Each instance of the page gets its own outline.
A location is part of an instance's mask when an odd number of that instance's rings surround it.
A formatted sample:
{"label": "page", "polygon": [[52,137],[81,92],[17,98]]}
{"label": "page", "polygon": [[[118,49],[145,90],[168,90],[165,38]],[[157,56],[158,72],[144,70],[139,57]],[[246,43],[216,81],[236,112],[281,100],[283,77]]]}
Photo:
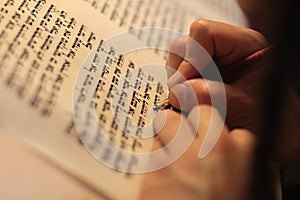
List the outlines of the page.
{"label": "page", "polygon": [[[74,1],[44,0],[5,0],[0,5],[0,109],[2,114],[0,118],[0,126],[5,132],[20,138],[32,147],[68,171],[80,180],[94,189],[102,192],[107,196],[113,199],[137,199],[142,176],[120,172],[104,165],[97,160],[104,155],[109,155],[107,159],[116,169],[120,163],[129,169],[140,162],[134,157],[120,157],[120,153],[108,154],[110,148],[92,143],[97,135],[89,135],[85,141],[79,139],[74,123],[72,106],[83,102],[80,98],[74,99],[73,88],[75,94],[80,96],[88,87],[93,88],[89,83],[98,84],[95,99],[96,116],[99,120],[100,127],[106,130],[108,139],[122,149],[130,150],[134,152],[143,152],[151,147],[151,141],[145,141],[136,137],[125,137],[123,133],[128,128],[135,129],[135,134],[139,137],[139,128],[150,127],[149,116],[132,115],[133,122],[139,126],[128,125],[129,118],[121,117],[118,125],[124,127],[113,132],[117,112],[112,113],[103,111],[107,101],[121,100],[122,90],[117,99],[113,97],[112,88],[118,86],[113,84],[116,77],[131,74],[134,84],[132,88],[137,89],[137,93],[126,95],[132,102],[125,108],[136,113],[149,112],[155,103],[166,96],[165,88],[158,84],[151,86],[147,82],[156,83],[166,81],[164,76],[159,78],[159,73],[152,77],[148,71],[140,71],[138,66],[153,62],[163,65],[166,57],[166,52],[157,50],[144,52],[134,52],[122,59],[121,50],[109,44],[103,45],[107,41],[125,31],[130,29],[130,35],[140,41],[140,45],[167,48],[170,40],[177,34],[162,39],[161,34],[134,28],[147,26],[151,27],[155,26],[172,29],[185,34],[192,20],[198,18],[198,14],[190,8],[185,8],[172,1],[91,1],[78,0]],[[83,63],[91,54],[94,59],[96,55],[100,55],[102,70],[92,74],[93,62],[85,63],[88,68],[80,78],[77,77]],[[92,110],[80,113],[78,120],[83,123],[82,118],[89,118]],[[81,127],[92,132],[94,127],[86,121]],[[92,76],[100,75],[99,80],[89,81]],[[127,79],[123,78],[122,86]],[[115,111],[121,107],[113,107]],[[101,83],[107,83],[101,88]],[[83,131],[80,138],[84,138]],[[81,144],[86,141],[85,147]],[[105,68],[106,63],[110,69]],[[90,154],[91,150],[95,155]],[[142,82],[143,77],[146,82]]]}
{"label": "page", "polygon": [[101,40],[121,32],[123,30],[114,27],[110,21],[90,11],[88,15],[81,13],[81,9],[89,11],[89,7],[80,2],[42,1],[24,1],[7,1],[1,3],[1,21],[0,68],[1,90],[0,106],[1,114],[0,125],[4,132],[20,137],[57,163],[66,168],[69,172],[82,181],[114,199],[136,199],[138,195],[138,189],[141,177],[121,173],[104,166],[90,155],[82,145],[73,127],[72,112],[72,98],[74,83],[80,65],[91,50],[97,47]]}
{"label": "page", "polygon": [[187,32],[191,22],[199,18],[205,18],[220,21],[231,24],[243,26],[248,26],[246,17],[240,8],[236,0],[226,0],[222,1],[216,0],[187,0],[189,1],[173,0],[160,1],[156,0],[145,0],[141,1],[137,0],[81,0],[89,4],[100,13],[110,19],[117,26],[123,27],[127,29],[130,29],[138,27],[161,27],[173,29],[182,32]]}
{"label": "page", "polygon": [[148,45],[152,45],[152,43],[163,45],[167,48],[171,39],[160,41],[159,36],[149,32],[144,32],[141,30],[133,30],[140,27],[152,27],[165,28],[187,34],[189,30],[190,25],[194,20],[203,18],[241,26],[248,26],[248,22],[244,14],[238,4],[236,0],[227,0],[223,1],[213,0],[191,0],[187,1],[175,0],[165,0],[163,1],[155,0],[81,0],[92,7],[95,10],[103,16],[112,21],[115,26],[124,28],[127,30],[132,30],[132,34],[136,36],[141,41]]}
{"label": "page", "polygon": [[73,176],[63,169],[39,155],[38,155],[29,148],[26,148],[26,146],[16,138],[4,134],[0,132],[0,154],[1,158],[0,173],[1,180],[0,183],[0,198],[12,200],[29,199],[33,200],[36,199],[50,200],[57,199],[67,199],[82,200],[86,199],[95,200],[105,200],[106,198],[102,196],[99,192],[92,190],[84,184],[73,178]]}
{"label": "page", "polygon": [[245,15],[238,4],[238,0],[225,0],[221,1],[217,0],[189,0],[187,4],[186,2],[179,0],[174,0],[179,6],[184,7],[186,8],[184,9],[190,9],[193,14],[193,16],[198,16],[198,18],[204,18],[212,20],[220,21],[226,23],[235,25],[244,26],[246,27],[249,26],[248,21]]}

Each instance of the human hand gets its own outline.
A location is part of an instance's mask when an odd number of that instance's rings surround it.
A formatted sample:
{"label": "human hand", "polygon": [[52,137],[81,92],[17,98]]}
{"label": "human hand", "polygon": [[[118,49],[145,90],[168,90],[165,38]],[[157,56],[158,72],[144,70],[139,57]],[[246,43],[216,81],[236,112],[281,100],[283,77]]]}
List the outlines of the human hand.
{"label": "human hand", "polygon": [[[238,75],[225,73],[229,66],[234,68],[234,64],[242,61],[243,59],[257,51],[267,47],[268,43],[262,34],[251,29],[208,20],[196,20],[191,26],[189,35],[177,38],[171,43],[169,56],[167,62],[169,79],[168,84],[170,91],[170,103],[175,107],[189,112],[195,104],[190,102],[191,96],[196,95],[197,99],[197,104],[211,104],[211,98],[219,99],[222,94],[221,88],[225,86],[227,105],[226,122],[229,129],[240,128],[246,128],[252,131],[256,131],[258,124],[256,114],[258,110],[259,94],[261,86],[261,81],[263,80],[265,60],[261,59],[254,63],[246,73]],[[203,56],[204,52],[195,47],[195,42],[203,47],[216,64],[222,76],[224,83],[219,81],[204,79],[200,77],[199,72],[202,73],[211,61],[209,57]],[[223,105],[216,105],[217,107]]]}
{"label": "human hand", "polygon": [[217,121],[222,124],[224,123],[223,119],[215,108],[207,105],[195,106],[186,119],[184,116],[169,110],[164,113],[159,113],[154,122],[154,127],[156,131],[160,130],[154,142],[154,150],[164,148],[165,157],[170,157],[174,151],[166,146],[175,136],[178,132],[183,131],[187,137],[196,137],[190,147],[186,150],[182,156],[171,165],[159,170],[145,174],[141,195],[141,200],[154,199],[183,199],[196,200],[203,199],[207,200],[212,199],[216,200],[220,199],[225,200],[255,199],[251,197],[254,182],[253,178],[253,165],[254,153],[256,149],[256,137],[250,132],[244,129],[237,129],[230,131],[227,126],[224,126],[217,143],[210,153],[206,157],[199,159],[198,155],[200,147],[203,145],[204,138],[211,137],[207,134],[212,121],[212,115],[214,115],[214,122]]}

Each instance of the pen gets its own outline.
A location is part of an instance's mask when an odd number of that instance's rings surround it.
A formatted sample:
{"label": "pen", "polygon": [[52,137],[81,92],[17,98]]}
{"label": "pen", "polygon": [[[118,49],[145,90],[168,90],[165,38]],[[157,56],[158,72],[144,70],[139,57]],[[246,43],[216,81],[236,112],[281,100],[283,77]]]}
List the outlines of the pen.
{"label": "pen", "polygon": [[[222,76],[226,78],[226,81],[230,82],[235,77],[241,76],[243,74],[247,72],[249,72],[250,68],[254,62],[258,62],[257,61],[262,59],[264,55],[265,55],[269,52],[272,47],[273,46],[269,46],[269,47],[264,48],[255,52],[241,61],[235,64],[226,67],[225,66],[223,71],[221,72]],[[166,109],[171,109],[178,112],[182,112],[180,110],[176,108],[171,105],[169,100],[168,98],[159,102],[155,105],[153,109],[157,112]]]}
{"label": "pen", "polygon": [[182,111],[176,108],[171,105],[169,99],[167,99],[169,98],[165,99],[159,102],[154,106],[153,110],[157,112],[160,111],[168,109],[173,110],[177,112],[181,113]]}
{"label": "pen", "polygon": [[166,109],[169,109],[171,105],[168,98],[166,99],[165,99],[159,102],[155,105],[153,109],[154,109],[154,111],[158,112],[158,111]]}
{"label": "pen", "polygon": [[226,82],[230,82],[234,80],[233,79],[242,75],[250,71],[251,70],[253,70],[253,67],[252,69],[254,63],[259,61],[262,60],[265,55],[268,54],[273,47],[274,46],[269,46],[255,52],[241,61],[236,63],[222,68],[221,74],[224,80],[226,80]]}

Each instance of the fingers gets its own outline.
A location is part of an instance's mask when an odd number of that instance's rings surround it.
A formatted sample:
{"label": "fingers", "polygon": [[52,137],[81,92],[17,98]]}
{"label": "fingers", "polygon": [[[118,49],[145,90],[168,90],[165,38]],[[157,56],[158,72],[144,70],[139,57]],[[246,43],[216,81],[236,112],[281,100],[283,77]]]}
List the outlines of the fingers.
{"label": "fingers", "polygon": [[224,116],[226,115],[226,122],[230,130],[237,128],[244,128],[254,132],[257,132],[259,125],[257,122],[257,112],[258,114],[257,98],[255,94],[258,92],[251,89],[240,87],[235,86],[237,85],[223,83],[218,81],[215,81],[199,78],[188,80],[176,85],[170,89],[169,98],[171,105],[178,109],[188,112],[196,105],[201,104],[211,105],[219,109],[220,113]]}
{"label": "fingers", "polygon": [[[176,84],[184,80],[183,77],[186,79],[197,77],[210,62],[212,57],[216,61],[219,67],[223,67],[237,62],[257,51],[267,46],[267,42],[263,35],[253,30],[242,27],[230,25],[219,22],[207,20],[198,20],[191,24],[189,36],[186,45],[185,54],[185,58],[179,65],[175,66],[178,63],[179,59],[172,63],[172,68],[177,70],[177,72],[171,76],[168,82],[168,86],[172,87]],[[170,63],[171,58],[169,60]]]}
{"label": "fingers", "polygon": [[[194,159],[203,158],[211,152],[218,141],[218,140],[223,138],[222,134],[228,133],[228,128],[224,124],[224,120],[217,109],[211,106],[207,105],[200,105],[194,107],[190,113],[187,118],[180,114],[169,110],[158,114],[154,121],[154,125],[155,131],[159,132],[156,138],[154,144],[154,150],[159,150],[157,149],[163,148],[169,156],[173,156],[175,152],[181,151],[183,154],[186,150],[189,154],[195,157]],[[174,144],[174,140],[177,145],[169,145],[172,141]],[[177,137],[177,141],[176,141],[175,137]],[[181,147],[185,146],[185,148]]]}
{"label": "fingers", "polygon": [[234,145],[235,148],[238,149],[240,153],[245,155],[254,153],[253,151],[255,148],[257,144],[257,137],[251,132],[245,129],[234,129],[234,130],[230,132],[229,136]]}
{"label": "fingers", "polygon": [[187,119],[192,129],[196,134],[195,140],[191,146],[191,148],[196,148],[199,153],[199,157],[200,159],[204,158],[209,155],[210,152],[213,152],[213,155],[220,154],[229,154],[227,155],[233,154],[240,158],[244,156],[248,158],[253,154],[257,143],[257,139],[255,135],[251,132],[245,129],[234,129],[233,131],[229,131],[228,127],[224,124],[224,118],[222,117],[217,109],[208,105],[200,105],[194,107],[190,113]]}
{"label": "fingers", "polygon": [[[169,110],[161,113],[158,116],[154,121],[154,127],[157,132],[159,132],[155,140],[156,143],[155,150],[165,147],[176,137],[179,137],[177,144],[165,149],[167,151],[173,152],[182,151],[186,149],[190,154],[200,158],[200,159],[206,157],[211,152],[223,154],[225,150],[232,154],[231,149],[244,149],[240,153],[245,155],[252,153],[256,143],[256,138],[253,133],[245,129],[236,129],[230,132],[227,126],[225,125],[223,116],[219,113],[218,109],[208,105],[198,105],[193,108],[187,118],[175,112]],[[179,148],[183,145],[190,148]],[[190,140],[190,145],[185,141]]]}
{"label": "fingers", "polygon": [[[193,108],[187,119],[181,117],[179,114],[172,111],[167,111],[161,115],[164,117],[154,121],[160,131],[158,138],[163,144],[170,143],[170,139],[175,137],[178,132],[177,128],[187,136],[191,133],[197,133],[196,138],[183,155],[170,165],[157,171],[146,174],[141,195],[142,199],[153,199],[157,198],[166,199],[182,198],[195,199],[206,199],[209,197],[213,199],[245,199],[245,193],[247,198],[250,192],[249,188],[251,185],[253,153],[255,149],[255,140],[253,136],[250,132],[243,130],[238,130],[231,132],[228,131],[227,127],[223,125],[224,121],[217,109],[207,105],[200,105]],[[198,156],[199,150],[207,149],[203,155],[200,160]],[[179,127],[180,122],[184,122],[185,129]],[[220,129],[214,129],[216,120]],[[165,119],[165,123],[161,123],[160,119]],[[183,137],[181,141],[185,141]]]}
{"label": "fingers", "polygon": [[200,78],[195,79],[191,79],[176,85],[170,89],[169,98],[171,105],[178,109],[185,111],[189,111],[195,106],[199,104],[206,104],[211,105],[212,103],[219,107],[224,106],[222,103],[226,102],[226,93],[231,90],[231,86],[217,81],[208,80]]}
{"label": "fingers", "polygon": [[[172,140],[174,136],[178,131],[181,119],[181,117],[178,113],[166,110],[167,111],[159,112],[158,115],[154,118],[153,123],[153,125],[155,133],[159,133],[154,141],[154,150],[160,149],[160,148],[165,146]],[[174,125],[170,126],[169,125],[174,123]]]}
{"label": "fingers", "polygon": [[[175,154],[182,150],[182,151],[188,147],[195,136],[186,119],[184,116],[176,112],[169,110],[165,110],[167,111],[159,112],[158,114],[155,118],[153,122],[154,130],[158,134],[154,142],[154,150],[164,147],[166,151],[170,153],[174,152]],[[167,146],[173,139],[173,144],[168,146],[167,148]]]}
{"label": "fingers", "polygon": [[174,74],[177,69],[179,65],[184,59],[186,47],[188,37],[187,35],[185,36],[180,36],[176,38],[173,40],[172,41],[169,48],[169,53],[167,61],[167,66],[168,78],[169,78]]}
{"label": "fingers", "polygon": [[192,146],[197,149],[197,157],[201,159],[205,157],[212,151],[219,140],[223,140],[224,135],[228,134],[228,130],[224,123],[224,120],[216,108],[208,105],[200,105],[194,107],[190,113],[187,119],[193,130],[197,134],[195,140]]}
{"label": "fingers", "polygon": [[258,126],[256,120],[257,107],[255,98],[250,98],[248,95],[249,92],[245,91],[234,85],[200,78],[188,80],[176,85],[170,89],[169,98],[171,105],[178,109],[188,112],[195,106],[201,104],[211,105],[219,109],[220,113],[224,116],[226,115],[226,122],[230,130],[237,128],[243,128],[248,129],[255,132]]}
{"label": "fingers", "polygon": [[[189,36],[203,47],[209,54],[215,58],[224,65],[230,64],[238,59],[241,59],[267,46],[268,44],[266,40],[262,34],[254,30],[243,27],[230,25],[225,23],[207,20],[198,20],[192,23],[190,28],[190,32]],[[198,55],[191,52],[191,54],[196,56]],[[190,50],[186,50],[188,54]],[[192,51],[194,49],[189,49]]]}
{"label": "fingers", "polygon": [[192,111],[187,118],[180,114],[170,110],[165,111],[158,114],[153,123],[155,131],[159,133],[158,134],[154,141],[154,145],[153,149],[156,150],[163,148],[169,156],[179,155],[183,153],[187,150],[189,151],[189,154],[193,155],[197,161],[200,148],[202,146],[200,153],[203,156],[207,155],[212,149],[218,140],[221,133],[227,130],[224,126],[224,121],[217,110],[217,109],[207,105],[201,105],[199,106],[195,106]]}

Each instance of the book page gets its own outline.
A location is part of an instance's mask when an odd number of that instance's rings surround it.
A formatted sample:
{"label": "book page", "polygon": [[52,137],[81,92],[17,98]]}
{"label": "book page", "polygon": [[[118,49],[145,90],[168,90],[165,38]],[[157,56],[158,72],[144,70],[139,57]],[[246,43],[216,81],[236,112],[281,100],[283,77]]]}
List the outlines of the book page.
{"label": "book page", "polygon": [[[99,48],[100,62],[103,68],[95,74],[100,73],[99,80],[95,80],[97,84],[106,83],[103,87],[98,87],[95,96],[95,109],[100,127],[107,130],[109,140],[122,149],[138,152],[151,148],[151,141],[147,142],[143,141],[137,137],[125,137],[123,133],[130,127],[127,122],[131,120],[139,126],[132,126],[135,130],[135,136],[139,136],[139,128],[145,124],[151,128],[147,114],[141,118],[137,113],[131,118],[123,117],[124,121],[120,122],[123,128],[116,133],[112,132],[116,115],[104,110],[107,101],[121,100],[124,91],[120,89],[118,98],[113,98],[112,88],[118,86],[113,84],[117,76],[125,76],[131,73],[134,84],[130,87],[136,89],[137,93],[126,95],[131,101],[123,113],[129,111],[140,113],[144,111],[148,113],[154,104],[160,99],[164,98],[167,94],[158,83],[166,81],[164,75],[151,76],[147,73],[139,70],[138,66],[153,62],[163,65],[166,57],[166,52],[157,49],[150,51],[145,55],[141,52],[134,52],[130,55],[125,55],[124,61],[121,67],[122,51],[109,45],[102,47],[102,43],[127,30],[141,45],[167,48],[170,40],[177,34],[162,39],[161,34],[134,28],[148,26],[154,26],[172,29],[185,34],[192,20],[199,17],[197,13],[189,8],[185,9],[172,1],[98,1],[78,0],[74,1],[44,0],[5,0],[0,5],[0,109],[2,114],[0,118],[0,127],[4,132],[20,138],[37,151],[62,167],[90,187],[101,192],[111,199],[138,199],[140,184],[143,176],[117,171],[121,159],[121,164],[130,170],[138,162],[133,156],[122,160],[120,154],[106,154],[111,150],[103,148],[97,149],[93,143],[96,135],[92,135],[87,141],[88,148],[82,145],[83,141],[79,139],[73,119],[73,105],[82,102],[80,98],[74,99],[74,93],[78,94],[89,86],[89,79],[93,73],[92,65],[87,65],[87,73],[82,75],[82,82],[77,86],[78,75],[83,63],[90,55],[95,56]],[[99,157],[109,155],[107,159],[115,168],[105,166],[89,153],[93,148]],[[84,117],[89,117],[90,110],[84,113],[80,113],[79,122]],[[124,78],[119,85],[124,85],[127,79]],[[87,122],[83,127],[92,129]],[[113,107],[114,112],[121,107]],[[141,82],[142,77],[147,82]],[[156,84],[149,86],[148,82]],[[111,50],[116,50],[113,55]],[[122,66],[126,66],[117,72]]]}
{"label": "book page", "polygon": [[29,199],[33,200],[36,199],[50,200],[57,199],[65,199],[82,200],[86,199],[93,200],[105,200],[106,198],[102,196],[99,192],[92,190],[84,184],[73,178],[72,174],[69,173],[59,166],[52,162],[47,160],[44,156],[38,155],[29,148],[28,148],[15,138],[1,132],[0,133],[0,154],[1,158],[0,173],[1,180],[0,183],[0,198],[12,200]]}
{"label": "book page", "polygon": [[[89,10],[89,15],[81,14],[81,9],[88,11],[90,7],[80,2],[41,1],[9,1],[1,2],[0,47],[0,70],[1,90],[0,106],[1,114],[0,125],[4,132],[21,138],[33,147],[63,167],[77,178],[96,190],[100,191],[112,199],[137,199],[141,177],[118,172],[103,165],[91,156],[82,145],[73,126],[72,111],[72,102],[74,82],[79,68],[84,59],[93,49],[97,47],[101,40],[108,38],[123,31],[115,27],[110,21]],[[117,192],[115,188],[120,188]]]}
{"label": "book page", "polygon": [[187,9],[191,10],[192,16],[198,16],[198,18],[204,18],[218,21],[234,25],[243,26],[249,26],[248,21],[245,15],[238,4],[238,0],[225,0],[221,1],[217,0],[189,0],[188,3],[184,2],[180,0],[174,0],[178,5]]}
{"label": "book page", "polygon": [[126,28],[127,29],[132,29],[138,27],[163,27],[183,32],[187,32],[190,25],[194,19],[203,18],[220,21],[231,24],[243,26],[248,26],[246,17],[239,6],[236,0],[226,0],[222,1],[214,0],[187,0],[189,1],[173,0],[160,1],[156,0],[109,0],[111,1],[103,0],[81,0],[91,5],[91,7],[97,10],[100,14],[105,16],[117,26]]}

